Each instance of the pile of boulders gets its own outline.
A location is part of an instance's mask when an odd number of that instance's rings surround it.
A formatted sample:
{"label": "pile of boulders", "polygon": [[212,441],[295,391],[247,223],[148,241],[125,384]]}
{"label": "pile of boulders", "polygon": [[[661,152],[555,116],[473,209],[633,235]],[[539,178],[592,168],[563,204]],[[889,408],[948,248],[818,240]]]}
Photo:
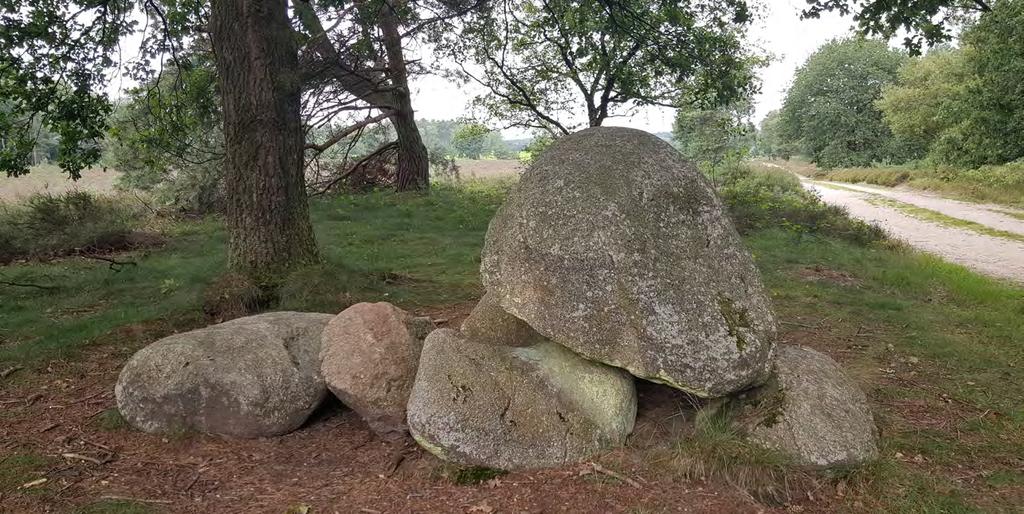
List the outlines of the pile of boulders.
{"label": "pile of boulders", "polygon": [[138,352],[123,370],[116,389],[120,409],[130,424],[147,431],[192,430],[239,437],[273,436],[297,429],[330,391],[383,436],[410,432],[419,444],[440,458],[462,464],[511,469],[553,466],[577,461],[624,443],[633,428],[637,408],[635,378],[661,383],[702,398],[727,398],[751,407],[756,415],[745,417],[750,441],[788,453],[802,463],[819,466],[862,462],[877,454],[875,430],[865,396],[829,357],[806,348],[775,345],[776,325],[770,303],[753,262],[706,179],[666,142],[638,130],[594,127],[560,139],[527,170],[489,226],[480,268],[486,293],[459,330],[440,329],[387,303],[356,304],[340,314],[272,313],[249,317],[166,338]]}

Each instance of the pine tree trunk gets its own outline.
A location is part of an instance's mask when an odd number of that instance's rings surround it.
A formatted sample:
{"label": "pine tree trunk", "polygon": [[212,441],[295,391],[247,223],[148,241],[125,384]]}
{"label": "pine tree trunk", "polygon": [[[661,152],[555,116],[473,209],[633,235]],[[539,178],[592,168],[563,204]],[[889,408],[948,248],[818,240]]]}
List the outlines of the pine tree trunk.
{"label": "pine tree trunk", "polygon": [[429,188],[429,163],[427,151],[415,122],[413,112],[410,104],[406,112],[396,112],[391,119],[397,134],[398,151],[396,175],[396,187],[397,191],[425,190]]}
{"label": "pine tree trunk", "polygon": [[222,96],[226,153],[225,181],[227,193],[228,256],[230,269],[249,276],[263,284],[275,282],[275,277],[288,268],[317,261],[317,250],[309,215],[303,175],[303,135],[301,127],[301,103],[296,43],[288,20],[285,0],[212,0],[211,5],[210,28]]}
{"label": "pine tree trunk", "polygon": [[393,109],[391,120],[396,131],[398,147],[396,178],[396,187],[397,191],[424,190],[429,189],[429,163],[427,150],[422,141],[415,119],[408,82],[408,72],[405,60],[398,20],[395,14],[396,8],[403,7],[405,0],[395,0],[395,5],[385,3],[381,10],[379,21],[385,51],[387,55],[389,75],[394,89],[391,93]]}

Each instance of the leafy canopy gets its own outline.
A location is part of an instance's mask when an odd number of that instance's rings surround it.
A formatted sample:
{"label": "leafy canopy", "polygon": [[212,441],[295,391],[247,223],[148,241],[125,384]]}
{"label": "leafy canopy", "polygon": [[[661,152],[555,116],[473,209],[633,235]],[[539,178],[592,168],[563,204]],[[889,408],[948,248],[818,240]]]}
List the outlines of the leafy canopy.
{"label": "leafy canopy", "polygon": [[951,40],[957,29],[993,9],[987,0],[807,0],[809,7],[802,13],[805,18],[817,18],[824,12],[838,12],[843,15],[853,15],[861,34],[867,36],[880,36],[888,40],[901,31],[905,32],[904,45],[913,55],[919,54],[924,45],[930,46]]}
{"label": "leafy canopy", "polygon": [[901,153],[875,102],[880,98],[883,86],[895,82],[900,68],[908,57],[889,48],[884,42],[859,38],[835,40],[822,46],[797,70],[794,81],[785,98],[780,119],[783,138],[796,144],[799,150],[821,166],[827,168],[843,166],[865,166],[877,161],[888,161],[897,158]]}
{"label": "leafy canopy", "polygon": [[1020,58],[1024,53],[1024,1],[1008,1],[995,4],[992,11],[963,33],[960,49],[940,49],[913,60],[901,71],[897,84],[886,88],[878,104],[894,134],[911,143],[915,155],[926,155],[936,163],[968,168],[991,164],[1000,164],[1024,158],[1024,98],[1024,62]]}
{"label": "leafy canopy", "polygon": [[105,120],[111,109],[110,103],[100,92],[106,81],[105,73],[113,64],[121,34],[134,29],[135,23],[130,16],[134,3],[129,0],[90,0],[73,3],[54,0],[0,0],[0,98],[5,100],[4,108],[0,109],[0,170],[11,177],[27,173],[32,150],[42,128],[55,134],[60,141],[56,162],[74,178],[100,158],[100,143],[106,127]]}
{"label": "leafy canopy", "polygon": [[689,107],[679,109],[673,124],[673,138],[677,147],[683,155],[694,162],[714,179],[717,170],[723,163],[740,161],[748,154],[753,144],[754,128],[748,119],[752,111],[752,106],[749,101],[741,101],[730,105],[712,109],[700,109]]}
{"label": "leafy canopy", "polygon": [[755,59],[741,41],[751,18],[750,8],[745,0],[679,2],[666,0],[649,1],[633,0],[497,0],[490,2],[439,39],[438,49],[450,55],[457,68],[450,71],[456,77],[482,85],[488,91],[474,100],[483,115],[506,125],[538,129],[556,135],[567,134],[583,125],[598,126],[611,116],[620,116],[639,106],[674,106],[687,103],[726,104],[754,89],[751,68]]}

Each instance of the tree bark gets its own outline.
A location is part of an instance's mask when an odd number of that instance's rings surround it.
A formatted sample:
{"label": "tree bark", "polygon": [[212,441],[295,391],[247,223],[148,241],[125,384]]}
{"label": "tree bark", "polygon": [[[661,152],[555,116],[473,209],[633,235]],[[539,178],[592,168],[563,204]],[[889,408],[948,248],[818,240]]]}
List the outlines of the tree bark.
{"label": "tree bark", "polygon": [[318,261],[318,255],[309,215],[303,175],[304,142],[301,121],[301,94],[296,43],[287,17],[286,0],[213,0],[211,4],[210,33],[215,53],[222,100],[226,156],[225,182],[227,191],[228,261],[230,268],[255,279],[261,284],[273,283],[288,268]]}
{"label": "tree bark", "polygon": [[[415,121],[415,115],[411,101],[411,95],[408,84],[408,74],[399,26],[395,10],[399,5],[392,6],[386,1],[382,7],[378,23],[383,39],[383,44],[388,61],[389,74],[393,88],[391,92],[393,108],[391,120],[396,132],[399,150],[397,159],[396,180],[397,191],[424,190],[429,189],[429,163],[428,154]],[[396,4],[405,1],[396,0]]]}

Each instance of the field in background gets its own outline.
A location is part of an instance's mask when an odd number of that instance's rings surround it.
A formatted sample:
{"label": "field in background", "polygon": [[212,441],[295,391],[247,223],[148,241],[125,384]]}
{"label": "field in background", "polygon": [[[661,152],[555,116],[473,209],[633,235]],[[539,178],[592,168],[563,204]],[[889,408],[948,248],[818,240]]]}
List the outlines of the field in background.
{"label": "field in background", "polygon": [[478,179],[491,178],[510,177],[518,175],[522,170],[522,166],[520,162],[516,160],[474,160],[460,159],[455,162],[459,167],[460,177],[464,179]]}
{"label": "field in background", "polygon": [[116,170],[97,168],[89,169],[82,172],[82,178],[77,181],[72,181],[58,167],[51,165],[40,165],[32,168],[29,174],[18,177],[9,177],[0,175],[0,202],[17,202],[24,199],[33,194],[46,192],[57,194],[73,190],[83,190],[96,193],[108,193],[113,191],[119,174]]}
{"label": "field in background", "polygon": [[[95,168],[84,171],[79,181],[72,181],[54,165],[42,165],[33,168],[29,174],[19,177],[0,176],[0,202],[16,203],[36,193],[47,193],[57,194],[73,190],[83,190],[96,193],[112,193],[119,174],[117,170]],[[460,178],[465,179],[477,179],[513,177],[521,173],[522,165],[518,160],[476,160],[460,159],[456,161],[460,169]]]}

